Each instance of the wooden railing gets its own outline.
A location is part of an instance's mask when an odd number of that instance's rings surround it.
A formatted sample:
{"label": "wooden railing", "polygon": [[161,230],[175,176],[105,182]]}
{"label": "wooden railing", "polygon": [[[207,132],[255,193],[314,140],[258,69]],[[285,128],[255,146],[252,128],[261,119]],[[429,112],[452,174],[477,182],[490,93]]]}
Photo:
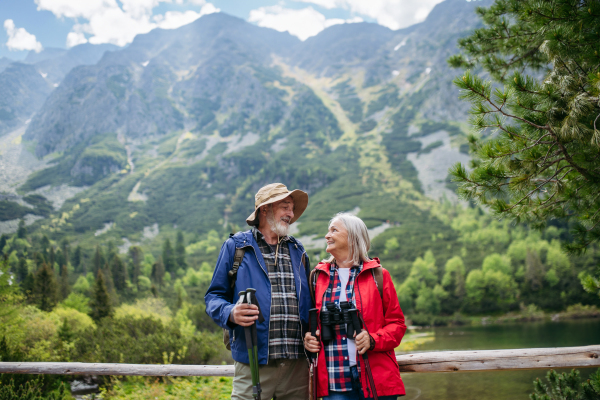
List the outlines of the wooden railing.
{"label": "wooden railing", "polygon": [[[400,372],[452,372],[502,370],[569,368],[600,367],[600,345],[578,347],[544,348],[497,350],[431,352],[401,355],[396,356]],[[10,362],[0,362],[0,373],[78,375],[107,375],[122,376],[126,375],[145,376],[234,376],[234,367],[230,365],[169,365],[135,364],[85,363]]]}

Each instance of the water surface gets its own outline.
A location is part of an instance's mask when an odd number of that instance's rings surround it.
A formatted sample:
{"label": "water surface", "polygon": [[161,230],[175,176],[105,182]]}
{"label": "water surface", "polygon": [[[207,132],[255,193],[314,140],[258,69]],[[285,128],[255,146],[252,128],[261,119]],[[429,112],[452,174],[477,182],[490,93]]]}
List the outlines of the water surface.
{"label": "water surface", "polygon": [[[471,350],[552,347],[564,347],[600,344],[600,318],[589,320],[574,320],[554,322],[537,322],[469,327],[446,327],[434,328],[435,340],[423,344],[412,352],[432,351]],[[545,376],[547,370],[460,372],[449,373],[402,373],[407,392],[406,400],[434,400],[450,399],[473,400],[528,399],[533,390],[532,382],[535,378]],[[597,369],[594,368],[579,368],[584,379]]]}

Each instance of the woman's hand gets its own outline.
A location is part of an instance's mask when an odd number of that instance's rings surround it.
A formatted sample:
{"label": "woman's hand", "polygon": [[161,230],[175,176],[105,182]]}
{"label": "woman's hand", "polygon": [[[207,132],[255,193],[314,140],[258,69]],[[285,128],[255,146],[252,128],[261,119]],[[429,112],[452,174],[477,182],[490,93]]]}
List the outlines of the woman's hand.
{"label": "woman's hand", "polygon": [[358,351],[360,355],[364,354],[367,350],[369,350],[374,342],[374,341],[365,329],[361,333],[356,336],[356,333],[355,336],[355,344]]}
{"label": "woman's hand", "polygon": [[321,346],[319,340],[316,338],[319,336],[320,332],[318,329],[316,332],[317,337],[311,335],[310,331],[306,333],[304,339],[304,346],[306,350],[312,353],[316,353],[320,350]]}

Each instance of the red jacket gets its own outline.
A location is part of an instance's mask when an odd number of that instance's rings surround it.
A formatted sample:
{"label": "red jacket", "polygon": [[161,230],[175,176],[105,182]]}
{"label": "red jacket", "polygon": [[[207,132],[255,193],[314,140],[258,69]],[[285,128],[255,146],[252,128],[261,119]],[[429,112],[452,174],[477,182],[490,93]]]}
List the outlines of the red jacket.
{"label": "red jacket", "polygon": [[[400,343],[406,329],[405,321],[390,274],[387,270],[383,269],[383,302],[370,269],[380,266],[380,262],[377,257],[370,261],[365,263],[361,272],[356,279],[354,290],[354,296],[356,305],[363,317],[366,329],[375,341],[375,348],[368,352],[370,364],[378,396],[405,395],[405,388],[400,376],[394,350]],[[329,275],[330,263],[319,263],[316,267],[318,271],[315,292],[316,307],[318,311],[318,328],[320,331],[320,312],[322,308],[324,295],[329,285]],[[329,395],[328,375],[324,351],[319,352],[316,374],[317,378],[317,397],[323,397]],[[373,397],[367,392],[368,382],[363,359],[359,357],[361,372],[361,381],[365,397]],[[321,350],[323,346],[321,341]]]}

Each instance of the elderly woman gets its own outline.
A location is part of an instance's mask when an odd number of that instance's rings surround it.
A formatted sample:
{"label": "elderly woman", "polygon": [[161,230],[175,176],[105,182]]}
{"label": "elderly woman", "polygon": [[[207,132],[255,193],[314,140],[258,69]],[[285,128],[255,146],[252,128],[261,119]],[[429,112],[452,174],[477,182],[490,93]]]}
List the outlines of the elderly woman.
{"label": "elderly woman", "polygon": [[[315,378],[317,382],[317,395],[325,400],[366,399],[377,397],[382,400],[395,399],[405,393],[395,356],[394,350],[399,344],[406,330],[404,319],[392,280],[388,271],[382,268],[377,258],[371,259],[367,256],[370,245],[367,227],[361,219],[350,214],[340,213],[331,220],[326,238],[328,252],[331,256],[316,266],[316,273],[312,274],[311,284],[314,289],[316,307],[319,311],[317,337],[306,332],[304,340],[306,350],[314,353],[319,352]],[[363,321],[363,331],[348,338],[345,324],[334,325],[326,324],[324,332],[322,318],[325,311],[332,310],[345,301],[351,303],[351,308],[357,308]],[[371,387],[366,371],[363,354],[367,353],[375,388]],[[378,288],[378,279],[382,288]]]}

